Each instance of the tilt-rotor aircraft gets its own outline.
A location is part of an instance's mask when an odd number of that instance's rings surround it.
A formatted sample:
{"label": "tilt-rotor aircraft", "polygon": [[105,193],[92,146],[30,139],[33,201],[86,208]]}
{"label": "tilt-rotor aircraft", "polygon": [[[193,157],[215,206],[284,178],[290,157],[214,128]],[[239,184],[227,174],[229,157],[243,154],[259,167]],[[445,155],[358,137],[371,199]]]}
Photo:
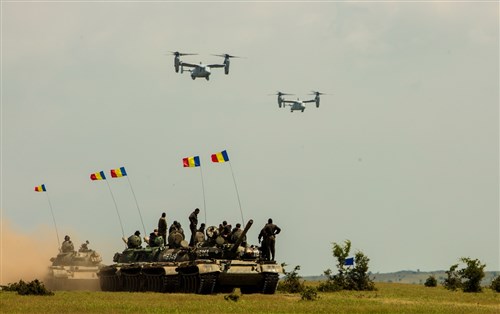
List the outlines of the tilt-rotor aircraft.
{"label": "tilt-rotor aircraft", "polygon": [[[199,64],[188,63],[181,60],[179,57],[189,55],[197,55],[192,53],[182,53],[177,51],[172,53],[174,56],[174,65],[176,73],[180,72],[182,73],[185,71],[191,72],[191,77],[194,81],[197,78],[204,78],[208,81],[210,77],[212,67],[213,68],[224,68],[225,75],[229,75],[230,58],[240,58],[238,57],[227,54],[213,55],[225,58],[222,64],[204,64],[200,62]],[[185,70],[185,67],[190,68]]]}
{"label": "tilt-rotor aircraft", "polygon": [[320,95],[324,95],[326,94],[316,91],[312,91],[310,95],[315,95],[315,99],[305,100],[301,100],[297,98],[297,100],[292,100],[284,99],[283,96],[288,95],[294,95],[292,94],[283,93],[279,91],[274,95],[278,95],[277,101],[280,109],[282,107],[290,106],[291,112],[298,110],[302,111],[303,113],[306,107],[305,104],[308,103],[316,103],[316,107],[319,108],[320,102]]}

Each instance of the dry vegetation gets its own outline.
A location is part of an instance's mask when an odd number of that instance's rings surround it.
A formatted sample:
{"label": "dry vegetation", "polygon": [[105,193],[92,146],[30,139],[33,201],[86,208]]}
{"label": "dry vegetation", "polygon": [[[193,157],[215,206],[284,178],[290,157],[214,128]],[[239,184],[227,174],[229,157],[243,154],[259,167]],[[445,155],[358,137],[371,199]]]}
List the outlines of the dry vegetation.
{"label": "dry vegetation", "polygon": [[[200,313],[204,312],[229,313],[355,313],[363,312],[396,313],[500,313],[500,294],[488,289],[481,293],[450,292],[441,287],[431,288],[414,285],[390,283],[376,283],[377,291],[345,291],[330,293],[320,293],[320,298],[316,301],[301,301],[300,295],[296,294],[254,295],[242,295],[237,302],[225,300],[225,294],[213,295],[171,294],[150,293],[106,292],[77,292],[59,291],[53,296],[21,296],[13,292],[0,292],[0,313],[164,313]],[[309,286],[317,283],[308,283]]]}

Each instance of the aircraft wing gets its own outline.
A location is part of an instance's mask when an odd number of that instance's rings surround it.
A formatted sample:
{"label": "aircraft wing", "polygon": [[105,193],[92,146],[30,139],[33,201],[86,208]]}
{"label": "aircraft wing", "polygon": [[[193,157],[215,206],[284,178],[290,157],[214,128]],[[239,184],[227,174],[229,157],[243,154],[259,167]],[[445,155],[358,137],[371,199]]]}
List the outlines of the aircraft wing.
{"label": "aircraft wing", "polygon": [[296,102],[297,101],[290,100],[286,100],[284,99],[280,102],[285,104],[289,103],[287,104],[292,104]]}
{"label": "aircraft wing", "polygon": [[310,100],[306,100],[302,102],[304,103],[309,103],[317,101],[314,99]]}
{"label": "aircraft wing", "polygon": [[191,67],[195,68],[193,67],[197,67],[200,65],[188,63],[182,62],[180,65],[184,67]]}
{"label": "aircraft wing", "polygon": [[209,65],[208,66],[208,67],[213,68],[222,68],[226,66],[223,64],[211,64]]}

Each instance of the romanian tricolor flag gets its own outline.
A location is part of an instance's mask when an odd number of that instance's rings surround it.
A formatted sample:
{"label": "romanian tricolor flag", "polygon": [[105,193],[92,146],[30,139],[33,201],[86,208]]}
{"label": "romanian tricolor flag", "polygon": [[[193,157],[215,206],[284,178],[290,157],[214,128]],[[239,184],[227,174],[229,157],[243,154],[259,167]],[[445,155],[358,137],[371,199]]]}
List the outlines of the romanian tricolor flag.
{"label": "romanian tricolor flag", "polygon": [[127,176],[127,175],[126,171],[124,167],[120,167],[119,169],[114,169],[110,170],[111,177],[115,178],[120,177]]}
{"label": "romanian tricolor flag", "polygon": [[213,162],[215,162],[220,163],[229,161],[229,158],[227,153],[225,149],[224,151],[218,153],[212,154],[211,158]]}
{"label": "romanian tricolor flag", "polygon": [[34,189],[34,191],[39,192],[45,192],[46,190],[46,188],[44,184],[43,184],[39,186],[36,186]]}
{"label": "romanian tricolor flag", "polygon": [[101,171],[99,172],[93,173],[90,175],[90,179],[93,180],[106,180],[106,178],[104,172],[105,171]]}
{"label": "romanian tricolor flag", "polygon": [[183,158],[183,166],[186,167],[199,167],[200,165],[200,160],[199,156],[192,156],[194,157],[189,157]]}

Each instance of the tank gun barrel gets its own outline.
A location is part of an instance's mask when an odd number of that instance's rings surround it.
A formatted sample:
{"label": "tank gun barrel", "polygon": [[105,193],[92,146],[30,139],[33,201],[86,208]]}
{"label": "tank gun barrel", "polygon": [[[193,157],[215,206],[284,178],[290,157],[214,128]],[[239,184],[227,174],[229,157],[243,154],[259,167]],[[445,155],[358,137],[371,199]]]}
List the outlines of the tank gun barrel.
{"label": "tank gun barrel", "polygon": [[232,253],[235,253],[245,237],[248,230],[249,230],[253,223],[253,221],[251,218],[247,223],[243,231],[236,241],[231,250]]}

